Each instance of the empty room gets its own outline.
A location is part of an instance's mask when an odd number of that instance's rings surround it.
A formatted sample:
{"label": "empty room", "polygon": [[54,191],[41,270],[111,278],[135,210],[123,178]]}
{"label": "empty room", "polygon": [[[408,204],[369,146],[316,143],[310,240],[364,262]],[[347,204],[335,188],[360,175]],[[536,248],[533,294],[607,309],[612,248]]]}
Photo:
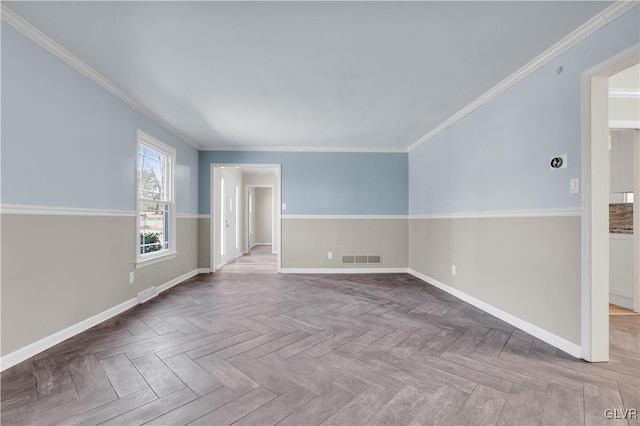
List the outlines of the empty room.
{"label": "empty room", "polygon": [[0,343],[1,391],[0,420],[3,425],[473,425],[640,425],[640,142],[640,3],[633,1],[5,1],[1,3],[0,265],[1,315]]}

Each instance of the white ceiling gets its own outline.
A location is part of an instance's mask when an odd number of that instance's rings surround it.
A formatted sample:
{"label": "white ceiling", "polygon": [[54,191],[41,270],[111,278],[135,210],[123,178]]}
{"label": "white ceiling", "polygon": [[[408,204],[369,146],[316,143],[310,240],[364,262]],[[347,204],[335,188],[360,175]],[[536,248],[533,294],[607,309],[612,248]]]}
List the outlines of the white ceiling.
{"label": "white ceiling", "polygon": [[578,1],[452,2],[70,2],[5,2],[7,6],[203,148],[348,148],[358,150],[399,150],[404,149],[608,6],[610,2]]}

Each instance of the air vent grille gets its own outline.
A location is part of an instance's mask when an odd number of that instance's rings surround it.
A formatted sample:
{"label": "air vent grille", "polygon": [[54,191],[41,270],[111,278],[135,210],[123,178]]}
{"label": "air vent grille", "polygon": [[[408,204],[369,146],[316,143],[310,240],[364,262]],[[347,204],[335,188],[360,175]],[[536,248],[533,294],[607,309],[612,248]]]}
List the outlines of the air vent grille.
{"label": "air vent grille", "polygon": [[357,264],[361,265],[366,264],[382,264],[382,259],[381,255],[342,255],[341,260],[342,264]]}

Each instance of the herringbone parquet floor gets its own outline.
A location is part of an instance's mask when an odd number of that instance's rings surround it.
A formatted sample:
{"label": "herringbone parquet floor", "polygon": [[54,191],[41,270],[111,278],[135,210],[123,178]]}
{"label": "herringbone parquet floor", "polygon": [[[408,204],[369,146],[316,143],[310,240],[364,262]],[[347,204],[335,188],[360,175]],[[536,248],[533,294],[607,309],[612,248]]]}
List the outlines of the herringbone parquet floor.
{"label": "herringbone parquet floor", "polygon": [[243,272],[233,268],[212,274],[197,276],[160,296],[2,373],[2,425],[24,424],[205,425],[299,425],[554,424],[627,424],[627,420],[606,420],[605,409],[640,409],[640,316],[612,317],[611,363],[589,364],[569,357],[541,341],[409,275],[286,275]]}

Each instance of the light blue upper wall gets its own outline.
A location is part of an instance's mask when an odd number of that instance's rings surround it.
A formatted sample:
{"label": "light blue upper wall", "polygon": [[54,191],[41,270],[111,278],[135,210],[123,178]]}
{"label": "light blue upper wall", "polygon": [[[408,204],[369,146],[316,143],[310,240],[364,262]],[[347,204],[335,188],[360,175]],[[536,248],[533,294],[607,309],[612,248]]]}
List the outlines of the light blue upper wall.
{"label": "light blue upper wall", "polygon": [[[542,209],[571,209],[580,207],[580,194],[569,194],[569,179],[580,176],[580,130],[580,73],[640,42],[640,8],[636,7],[625,14],[444,131],[409,154],[409,211],[411,215]],[[548,166],[551,156],[568,153],[568,168],[551,172]],[[558,76],[554,70],[560,65],[564,68]]]}
{"label": "light blue upper wall", "polygon": [[1,188],[2,204],[10,204],[135,211],[135,173],[136,129],[142,130],[177,150],[176,188],[177,213],[196,214],[198,210],[198,151],[154,122],[19,33],[3,22],[1,46],[2,62],[1,99],[2,103]]}
{"label": "light blue upper wall", "polygon": [[282,164],[282,202],[287,204],[287,209],[283,214],[326,215],[406,215],[408,203],[408,155],[401,153],[322,153],[300,152],[212,152],[202,151],[200,155],[200,214],[209,214],[210,206],[210,163]]}

